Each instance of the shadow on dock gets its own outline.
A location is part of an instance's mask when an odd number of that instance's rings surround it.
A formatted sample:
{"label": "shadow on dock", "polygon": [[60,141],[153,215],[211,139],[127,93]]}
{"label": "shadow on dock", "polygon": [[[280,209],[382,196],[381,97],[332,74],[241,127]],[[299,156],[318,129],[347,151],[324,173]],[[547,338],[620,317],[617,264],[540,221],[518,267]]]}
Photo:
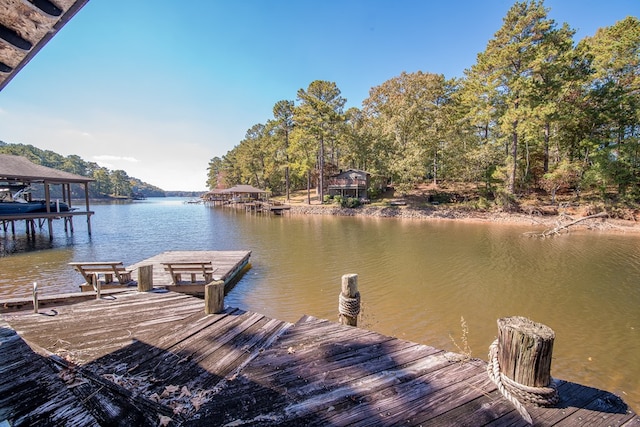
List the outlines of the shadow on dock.
{"label": "shadow on dock", "polygon": [[[228,307],[222,314],[204,315],[202,300],[171,292],[161,294],[129,292],[116,295],[111,300],[89,301],[58,308],[58,315],[19,314],[5,315],[0,337],[0,369],[12,375],[0,381],[0,418],[18,426],[42,422],[51,425],[92,425],[323,426],[362,425],[527,425],[487,376],[485,362],[423,345],[307,316],[294,324]],[[537,425],[640,425],[640,419],[614,394],[568,382],[560,382],[560,404],[554,408],[527,408]]]}

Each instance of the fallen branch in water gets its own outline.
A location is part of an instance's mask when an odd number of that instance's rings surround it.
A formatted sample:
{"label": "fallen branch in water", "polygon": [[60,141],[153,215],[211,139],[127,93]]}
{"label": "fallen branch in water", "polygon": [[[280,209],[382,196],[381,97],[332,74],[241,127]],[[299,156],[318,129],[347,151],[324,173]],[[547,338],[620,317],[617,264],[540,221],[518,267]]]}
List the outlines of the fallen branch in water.
{"label": "fallen branch in water", "polygon": [[547,230],[541,233],[526,233],[529,235],[537,237],[548,237],[553,235],[557,235],[564,231],[568,231],[570,227],[587,220],[597,218],[607,217],[609,216],[607,212],[601,212],[599,213],[580,218],[572,221],[566,224],[559,224],[552,229]]}

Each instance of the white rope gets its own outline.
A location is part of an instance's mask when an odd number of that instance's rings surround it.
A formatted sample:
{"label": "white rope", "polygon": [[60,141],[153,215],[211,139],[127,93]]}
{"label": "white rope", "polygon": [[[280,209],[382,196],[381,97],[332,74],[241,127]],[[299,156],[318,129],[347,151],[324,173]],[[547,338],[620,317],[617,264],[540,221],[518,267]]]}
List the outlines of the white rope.
{"label": "white rope", "polygon": [[559,398],[556,385],[552,378],[549,387],[532,387],[521,384],[509,378],[500,372],[500,368],[498,358],[498,338],[489,346],[489,360],[487,370],[489,377],[496,385],[501,394],[512,404],[525,421],[531,425],[533,422],[529,413],[521,402],[521,400],[538,406],[552,406],[558,403]]}
{"label": "white rope", "polygon": [[357,317],[360,311],[360,293],[356,291],[355,297],[351,298],[349,297],[345,297],[341,292],[339,295],[339,314],[353,318]]}

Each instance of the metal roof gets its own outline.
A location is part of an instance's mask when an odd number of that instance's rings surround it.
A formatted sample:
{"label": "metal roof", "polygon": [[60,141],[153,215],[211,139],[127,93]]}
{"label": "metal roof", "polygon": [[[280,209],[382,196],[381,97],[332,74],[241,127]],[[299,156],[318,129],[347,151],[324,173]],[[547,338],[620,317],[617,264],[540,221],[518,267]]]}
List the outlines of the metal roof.
{"label": "metal roof", "polygon": [[0,0],[0,92],[8,83],[67,22],[86,4],[89,0]]}
{"label": "metal roof", "polygon": [[222,191],[222,192],[227,193],[248,193],[252,194],[259,193],[268,193],[268,191],[259,189],[254,187],[250,185],[246,185],[242,184],[244,185],[237,185],[227,189],[223,190]]}
{"label": "metal roof", "polygon": [[95,180],[94,179],[54,169],[44,166],[35,164],[24,157],[4,154],[0,154],[0,181],[18,181],[31,183],[44,182],[52,184],[75,183],[87,183]]}

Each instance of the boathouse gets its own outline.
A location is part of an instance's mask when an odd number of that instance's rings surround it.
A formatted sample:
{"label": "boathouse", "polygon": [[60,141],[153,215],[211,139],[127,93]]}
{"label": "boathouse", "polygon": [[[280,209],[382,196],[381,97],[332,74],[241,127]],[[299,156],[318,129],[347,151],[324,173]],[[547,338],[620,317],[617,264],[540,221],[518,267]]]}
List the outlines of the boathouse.
{"label": "boathouse", "polygon": [[245,202],[264,201],[268,200],[268,191],[259,189],[250,185],[237,185],[227,189],[226,189],[221,192],[230,196],[230,200],[236,202]]}
{"label": "boathouse", "polygon": [[[44,197],[43,211],[33,212],[0,212],[0,221],[5,232],[11,227],[11,233],[15,234],[15,222],[25,220],[27,234],[35,234],[36,222],[40,228],[47,222],[50,239],[53,237],[53,219],[64,219],[65,231],[73,231],[73,216],[86,216],[88,231],[91,235],[90,217],[94,213],[90,210],[88,184],[94,179],[35,164],[24,157],[4,154],[0,154],[0,189],[6,189],[9,193],[13,187],[43,189]],[[76,209],[71,207],[72,185],[80,185],[85,199],[84,210]],[[60,186],[61,201],[67,206],[69,210],[61,211],[55,207],[60,205],[58,200],[52,198],[52,187]]]}

